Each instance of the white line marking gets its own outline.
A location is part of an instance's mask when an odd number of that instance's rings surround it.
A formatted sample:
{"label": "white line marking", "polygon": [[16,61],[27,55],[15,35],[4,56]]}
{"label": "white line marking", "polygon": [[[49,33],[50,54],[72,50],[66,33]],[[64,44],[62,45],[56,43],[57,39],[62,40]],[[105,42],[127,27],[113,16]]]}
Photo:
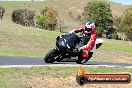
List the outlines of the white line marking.
{"label": "white line marking", "polygon": [[[77,64],[73,65],[69,64],[48,64],[44,65],[1,65],[0,68],[27,68],[36,67],[40,67],[51,66],[49,67],[57,66],[68,67],[72,67],[81,66],[81,65]],[[120,66],[115,66],[101,65],[83,65],[82,66],[93,67],[112,67],[110,68],[119,67],[128,68],[132,68],[132,66],[124,66],[126,67]]]}
{"label": "white line marking", "polygon": [[124,68],[132,68],[132,66],[127,66]]}

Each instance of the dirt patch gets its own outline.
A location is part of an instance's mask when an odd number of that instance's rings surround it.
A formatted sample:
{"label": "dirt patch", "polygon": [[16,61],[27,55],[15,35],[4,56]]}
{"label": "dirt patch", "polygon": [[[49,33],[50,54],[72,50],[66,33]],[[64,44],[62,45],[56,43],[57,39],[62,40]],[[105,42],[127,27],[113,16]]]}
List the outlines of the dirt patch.
{"label": "dirt patch", "polygon": [[[96,61],[109,62],[122,63],[131,63],[132,61],[132,54],[125,53],[115,52],[117,53],[113,52],[98,52],[94,53],[93,57],[90,59]],[[96,58],[97,58],[97,59],[96,60]]]}
{"label": "dirt patch", "polygon": [[132,82],[128,84],[86,84],[82,86],[81,86],[77,84],[75,76],[68,76],[64,78],[60,77],[59,78],[50,76],[43,76],[45,77],[41,77],[35,78],[36,77],[31,77],[32,80],[28,81],[26,85],[27,88],[83,88],[81,87],[86,88],[132,88]]}

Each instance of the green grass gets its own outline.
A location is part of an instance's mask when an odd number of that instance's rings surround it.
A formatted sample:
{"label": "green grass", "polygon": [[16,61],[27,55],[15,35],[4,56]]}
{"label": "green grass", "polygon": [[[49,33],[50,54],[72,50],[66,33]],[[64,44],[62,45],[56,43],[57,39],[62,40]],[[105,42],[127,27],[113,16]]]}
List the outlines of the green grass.
{"label": "green grass", "polygon": [[[30,77],[30,76],[35,77],[44,77],[44,76],[52,78],[64,78],[68,76],[72,76],[75,77],[77,73],[78,69],[78,67],[52,67],[48,66],[50,67],[40,67],[24,68],[0,68],[0,88],[25,88],[26,82],[26,81],[31,80],[33,79],[31,78]],[[119,72],[130,73],[132,72],[132,69],[130,68],[114,68],[98,67],[100,68],[94,67],[85,67],[86,72],[89,73],[115,73]]]}
{"label": "green grass", "polygon": [[[1,44],[0,49],[0,55],[7,55],[24,56],[32,56],[41,57],[45,55],[43,54],[46,54],[51,48],[55,47],[55,41],[57,36],[61,34],[58,32],[52,32],[41,29],[33,28],[29,27],[25,27],[8,22],[0,22],[0,46]],[[6,26],[7,25],[9,26]]]}
{"label": "green grass", "polygon": [[[132,53],[132,41],[130,45],[128,41],[116,40],[111,39],[113,40],[108,40],[104,39],[104,45],[101,47],[105,50],[108,50],[110,52],[121,52]],[[108,48],[108,46],[109,46],[109,47]]]}

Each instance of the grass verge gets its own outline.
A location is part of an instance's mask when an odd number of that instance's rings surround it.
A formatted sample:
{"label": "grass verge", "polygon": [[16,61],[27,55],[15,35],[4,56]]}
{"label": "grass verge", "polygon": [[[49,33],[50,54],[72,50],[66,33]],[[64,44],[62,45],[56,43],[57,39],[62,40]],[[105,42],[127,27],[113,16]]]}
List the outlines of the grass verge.
{"label": "grass verge", "polygon": [[[59,88],[57,87],[60,86],[62,88],[66,88],[69,85],[69,87],[71,88],[77,86],[77,88],[79,87],[76,82],[75,79],[76,73],[77,75],[78,67],[66,67],[60,66],[56,67],[50,66],[47,67],[40,67],[24,68],[0,68],[0,88],[25,88],[26,86],[30,86],[32,88],[31,86],[35,85],[34,82],[36,82],[36,84],[37,86],[40,82],[41,86],[42,86],[43,83],[46,88]],[[132,73],[132,69],[130,68],[116,68],[100,67],[84,67],[84,68],[87,72],[88,73]],[[58,83],[58,84],[54,85],[55,82],[58,82]],[[62,82],[64,83],[60,84],[59,83],[60,82]],[[71,82],[70,85],[68,83],[69,82]],[[51,84],[47,84],[50,82]],[[63,80],[68,80],[66,81],[64,82],[65,81]],[[36,79],[38,81],[35,81]],[[52,85],[52,87],[50,87],[51,85]],[[39,87],[39,88],[43,88],[41,87]],[[31,85],[32,84],[34,85]]]}
{"label": "grass verge", "polygon": [[6,55],[23,56],[32,56],[41,57],[45,55],[43,54],[46,54],[51,48],[55,47],[55,41],[57,36],[61,34],[58,32],[48,31],[41,29],[34,28],[28,27],[24,27],[20,25],[15,24],[11,22],[1,21],[0,24],[0,55]]}

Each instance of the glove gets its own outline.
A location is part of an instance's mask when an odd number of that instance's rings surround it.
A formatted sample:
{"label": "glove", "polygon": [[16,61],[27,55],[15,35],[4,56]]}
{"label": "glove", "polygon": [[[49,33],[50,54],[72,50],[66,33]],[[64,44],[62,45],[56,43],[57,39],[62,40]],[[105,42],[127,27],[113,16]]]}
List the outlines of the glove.
{"label": "glove", "polygon": [[81,51],[82,49],[82,47],[79,47],[78,50]]}

